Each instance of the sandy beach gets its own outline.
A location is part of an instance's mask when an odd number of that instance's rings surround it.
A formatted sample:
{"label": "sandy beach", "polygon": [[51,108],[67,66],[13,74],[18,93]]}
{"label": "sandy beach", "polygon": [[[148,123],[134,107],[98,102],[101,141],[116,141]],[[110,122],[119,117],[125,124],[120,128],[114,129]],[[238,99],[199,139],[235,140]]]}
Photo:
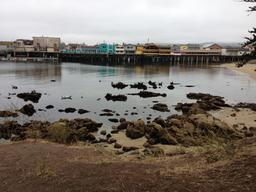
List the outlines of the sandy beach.
{"label": "sandy beach", "polygon": [[256,80],[256,61],[252,61],[254,62],[250,62],[242,67],[238,68],[235,63],[228,64],[224,64],[223,66],[229,69],[240,72],[245,73],[249,75],[250,75],[250,77]]}

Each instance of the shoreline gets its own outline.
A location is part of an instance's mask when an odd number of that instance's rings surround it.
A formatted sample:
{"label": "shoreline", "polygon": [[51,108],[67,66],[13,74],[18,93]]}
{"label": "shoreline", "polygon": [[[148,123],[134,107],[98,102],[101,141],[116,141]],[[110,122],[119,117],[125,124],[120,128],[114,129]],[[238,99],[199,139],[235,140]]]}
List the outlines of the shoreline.
{"label": "shoreline", "polygon": [[225,64],[221,65],[224,67],[231,70],[238,72],[244,73],[249,75],[252,79],[256,80],[256,61],[252,61],[254,62],[246,64],[242,67],[238,68],[235,63]]}
{"label": "shoreline", "polygon": [[[176,111],[181,111],[182,115],[171,115],[166,119],[158,118],[147,124],[141,120],[130,122],[122,119],[119,125],[109,133],[99,128],[103,125],[88,119],[63,120],[53,123],[35,121],[22,126],[14,122],[9,122],[0,126],[5,129],[1,134],[8,136],[11,131],[18,135],[13,141],[5,144],[0,144],[1,166],[0,179],[2,183],[0,190],[18,191],[22,188],[24,192],[36,189],[40,192],[47,190],[53,191],[57,188],[61,191],[93,191],[97,192],[104,191],[143,191],[168,191],[177,189],[182,192],[186,192],[188,188],[192,191],[198,191],[202,188],[206,191],[229,191],[231,186],[236,191],[242,191],[246,188],[252,191],[255,187],[256,167],[255,163],[256,157],[256,104],[239,104],[232,106],[226,104],[222,97],[199,93],[191,93],[186,96],[196,101],[189,103],[177,103]],[[97,142],[95,134],[100,132],[102,138]],[[236,184],[232,183],[236,178]]]}

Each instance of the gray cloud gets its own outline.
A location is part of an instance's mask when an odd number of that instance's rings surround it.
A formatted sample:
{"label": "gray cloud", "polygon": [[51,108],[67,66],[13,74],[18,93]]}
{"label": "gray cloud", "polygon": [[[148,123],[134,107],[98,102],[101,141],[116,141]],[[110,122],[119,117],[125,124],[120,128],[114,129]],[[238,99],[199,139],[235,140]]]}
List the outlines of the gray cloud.
{"label": "gray cloud", "polygon": [[255,23],[256,15],[254,14],[248,16],[247,9],[249,5],[235,0],[135,0],[52,0],[1,0],[0,15],[0,40],[13,40],[17,38],[29,38],[40,35],[51,36],[60,36],[64,42],[84,42],[89,44],[102,42],[103,41],[120,43],[124,42],[141,43],[146,42],[148,38],[154,42],[194,42],[217,41],[243,41],[243,37],[247,35],[248,29],[252,28]]}

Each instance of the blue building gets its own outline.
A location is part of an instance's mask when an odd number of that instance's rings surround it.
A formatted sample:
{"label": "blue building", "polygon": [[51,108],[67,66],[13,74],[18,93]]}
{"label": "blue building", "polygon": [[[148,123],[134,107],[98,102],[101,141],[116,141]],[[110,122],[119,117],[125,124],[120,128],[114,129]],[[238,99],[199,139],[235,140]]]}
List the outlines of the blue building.
{"label": "blue building", "polygon": [[102,44],[97,45],[97,54],[114,54],[115,52],[115,45],[113,44],[102,43]]}
{"label": "blue building", "polygon": [[96,54],[97,52],[97,46],[88,46],[84,45],[82,46],[76,50],[77,53],[84,54]]}

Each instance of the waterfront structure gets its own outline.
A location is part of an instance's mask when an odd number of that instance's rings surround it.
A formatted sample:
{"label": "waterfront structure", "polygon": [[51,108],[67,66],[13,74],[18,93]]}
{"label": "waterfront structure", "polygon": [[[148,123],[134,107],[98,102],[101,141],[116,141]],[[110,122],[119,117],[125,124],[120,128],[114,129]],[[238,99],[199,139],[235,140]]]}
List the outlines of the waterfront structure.
{"label": "waterfront structure", "polygon": [[222,53],[223,56],[241,56],[245,54],[250,54],[251,52],[248,48],[238,47],[232,46],[234,47],[230,46],[227,46],[223,48],[221,53]]}
{"label": "waterfront structure", "polygon": [[14,50],[14,42],[8,41],[0,41],[0,53],[6,53]]}
{"label": "waterfront structure", "polygon": [[102,43],[102,44],[97,45],[97,54],[114,54],[115,52],[115,45],[113,44]]}
{"label": "waterfront structure", "polygon": [[125,44],[124,46],[125,54],[130,55],[131,55],[135,54],[136,50],[136,46],[132,44]]}
{"label": "waterfront structure", "polygon": [[224,48],[222,46],[216,43],[209,43],[211,44],[206,44],[202,46],[202,49],[208,51],[217,51],[222,52],[220,51]]}
{"label": "waterfront structure", "polygon": [[115,47],[115,54],[121,55],[125,54],[125,46],[124,45],[116,44]]}
{"label": "waterfront structure", "polygon": [[79,49],[78,47],[76,50],[76,53],[83,54],[96,54],[97,52],[97,46],[93,45],[95,46],[84,45],[81,45]]}
{"label": "waterfront structure", "polygon": [[138,55],[142,55],[144,50],[144,49],[143,45],[137,45],[136,48],[135,54]]}
{"label": "waterfront structure", "polygon": [[33,43],[33,40],[23,39],[17,39],[14,43],[14,48],[15,46],[14,51],[17,52],[33,52],[35,51]]}
{"label": "waterfront structure", "polygon": [[171,45],[167,44],[160,44],[148,43],[143,46],[143,54],[146,55],[170,55],[171,53]]}
{"label": "waterfront structure", "polygon": [[49,52],[47,53],[59,52],[60,50],[60,42],[61,42],[60,38],[54,37],[33,37],[33,44],[35,51],[40,52]]}

